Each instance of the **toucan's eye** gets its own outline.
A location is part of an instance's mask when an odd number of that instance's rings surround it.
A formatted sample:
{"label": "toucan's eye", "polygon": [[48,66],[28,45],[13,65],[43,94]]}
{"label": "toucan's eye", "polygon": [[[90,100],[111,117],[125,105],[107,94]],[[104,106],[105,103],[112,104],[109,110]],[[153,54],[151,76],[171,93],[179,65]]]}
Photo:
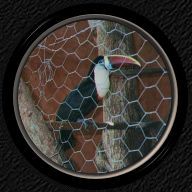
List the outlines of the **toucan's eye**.
{"label": "toucan's eye", "polygon": [[98,64],[104,64],[104,60],[102,59],[98,61]]}

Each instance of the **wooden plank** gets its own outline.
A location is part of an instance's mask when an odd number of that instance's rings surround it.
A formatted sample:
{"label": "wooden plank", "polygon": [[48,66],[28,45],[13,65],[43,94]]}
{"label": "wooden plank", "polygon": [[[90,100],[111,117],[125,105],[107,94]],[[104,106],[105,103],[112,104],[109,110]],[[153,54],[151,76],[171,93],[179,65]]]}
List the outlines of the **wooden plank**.
{"label": "wooden plank", "polygon": [[85,134],[90,134],[94,131],[95,133],[95,130],[99,130],[112,129],[110,130],[116,129],[120,130],[124,130],[129,126],[125,123],[117,123],[113,125],[113,126],[106,123],[97,123],[91,124],[91,123],[86,127],[81,124],[82,123],[70,122],[61,122],[54,121],[50,122],[46,122],[47,127],[51,130],[55,131],[64,130],[83,130]]}

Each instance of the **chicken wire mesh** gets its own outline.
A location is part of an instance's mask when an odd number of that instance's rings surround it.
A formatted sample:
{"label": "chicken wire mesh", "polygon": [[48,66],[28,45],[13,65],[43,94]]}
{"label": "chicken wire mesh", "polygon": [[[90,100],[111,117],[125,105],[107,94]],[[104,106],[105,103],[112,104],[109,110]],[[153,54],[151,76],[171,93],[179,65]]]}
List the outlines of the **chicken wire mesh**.
{"label": "chicken wire mesh", "polygon": [[[53,161],[60,165],[65,169],[74,171],[79,173],[100,174],[107,173],[129,167],[141,160],[152,151],[161,139],[166,129],[168,120],[171,113],[172,97],[170,78],[171,75],[159,52],[154,48],[149,40],[138,32],[130,27],[115,22],[104,20],[82,20],[65,25],[53,31],[34,47],[23,67],[18,88],[18,101],[20,117],[29,136],[40,151]],[[109,71],[110,88],[102,99],[98,99],[97,87],[86,85],[87,89],[80,90],[80,84],[90,78],[90,69],[93,74],[95,68],[98,64],[95,59],[102,55],[104,56],[115,55],[128,56],[134,59],[140,63],[140,67],[131,67],[123,68],[124,59],[118,69]],[[72,94],[70,93],[75,93],[75,99],[71,100]],[[100,74],[98,78],[102,78]],[[94,84],[94,77],[92,81]]]}

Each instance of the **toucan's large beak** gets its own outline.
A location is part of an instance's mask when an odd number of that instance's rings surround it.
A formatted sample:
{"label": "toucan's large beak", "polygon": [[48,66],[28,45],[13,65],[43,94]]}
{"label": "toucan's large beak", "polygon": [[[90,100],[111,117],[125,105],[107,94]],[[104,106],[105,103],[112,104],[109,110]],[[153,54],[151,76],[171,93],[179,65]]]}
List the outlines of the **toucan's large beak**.
{"label": "toucan's large beak", "polygon": [[138,61],[132,57],[128,56],[120,55],[107,55],[109,56],[104,56],[105,64],[107,64],[111,65],[111,66],[112,71],[113,69],[124,68],[131,67],[131,68],[135,66],[138,67],[139,67],[142,65],[138,62],[140,61]]}

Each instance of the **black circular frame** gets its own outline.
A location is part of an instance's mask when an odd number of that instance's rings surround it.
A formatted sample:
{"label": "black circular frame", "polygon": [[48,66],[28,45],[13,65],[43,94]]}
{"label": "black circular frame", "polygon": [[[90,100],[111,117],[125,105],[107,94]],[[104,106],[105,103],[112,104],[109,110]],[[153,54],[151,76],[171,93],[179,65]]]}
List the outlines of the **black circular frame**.
{"label": "black circular frame", "polygon": [[[42,172],[55,180],[65,184],[69,184],[85,188],[108,188],[120,185],[120,184],[127,183],[138,177],[143,175],[148,170],[154,168],[165,153],[174,143],[178,136],[185,119],[185,112],[187,108],[187,91],[185,78],[185,74],[182,69],[181,64],[174,49],[159,29],[142,17],[131,11],[126,9],[111,6],[107,5],[101,5],[106,9],[98,9],[100,5],[86,5],[78,6],[64,10],[46,19],[33,29],[31,31],[21,42],[16,49],[7,68],[4,80],[3,95],[3,105],[4,113],[8,127],[12,137],[20,150],[30,163]],[[95,14],[104,14],[116,16],[130,21],[141,27],[155,38],[164,50],[172,64],[177,78],[178,94],[179,99],[178,102],[178,107],[175,121],[172,129],[167,139],[161,147],[149,160],[139,167],[126,174],[108,179],[96,180],[92,180],[74,177],[60,172],[50,166],[41,160],[28,145],[22,135],[17,126],[17,123],[14,112],[12,95],[15,76],[21,60],[28,48],[41,34],[52,26],[62,21],[71,17],[88,14],[90,13]],[[127,178],[126,180],[121,178]],[[73,12],[69,11],[73,10]]]}

